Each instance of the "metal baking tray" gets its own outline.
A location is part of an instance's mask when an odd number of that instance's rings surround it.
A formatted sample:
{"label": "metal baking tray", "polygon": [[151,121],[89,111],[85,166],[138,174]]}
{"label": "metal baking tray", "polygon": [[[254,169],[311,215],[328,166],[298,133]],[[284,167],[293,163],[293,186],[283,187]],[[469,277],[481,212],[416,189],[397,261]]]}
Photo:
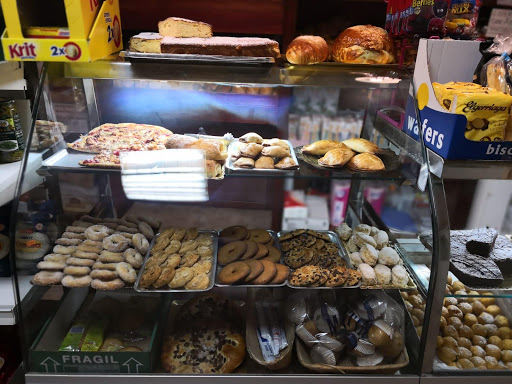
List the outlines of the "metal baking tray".
{"label": "metal baking tray", "polygon": [[182,292],[205,292],[213,288],[216,274],[217,257],[218,241],[218,234],[216,231],[208,230],[200,230],[198,234],[211,234],[213,239],[212,248],[213,256],[211,260],[212,264],[212,268],[208,275],[210,282],[209,286],[203,290],[186,290],[185,288],[181,289],[174,289],[162,287],[158,289],[154,288],[144,288],[140,286],[140,280],[145,269],[146,262],[147,262],[150,256],[150,252],[156,239],[160,234],[160,233],[155,236],[153,240],[152,246],[149,248],[144,260],[143,264],[140,269],[137,279],[135,283],[134,288],[137,292],[159,292],[163,293]]}
{"label": "metal baking tray", "polygon": [[48,168],[48,170],[71,171],[75,172],[80,171],[91,173],[92,171],[105,172],[120,172],[120,168],[97,168],[80,166],[79,161],[91,159],[97,154],[93,153],[89,153],[76,151],[69,148],[66,148],[61,150],[42,162],[42,166]]}
{"label": "metal baking tray", "polygon": [[296,156],[293,146],[291,142],[287,140],[281,140],[287,143],[290,151],[290,155],[297,165],[296,169],[287,170],[275,169],[251,169],[241,168],[234,166],[234,162],[232,156],[238,147],[240,143],[238,140],[234,140],[229,144],[228,151],[228,157],[226,161],[226,168],[230,170],[230,172],[235,172],[241,174],[250,174],[254,175],[257,174],[261,175],[284,174],[292,174],[299,169],[299,163]]}
{"label": "metal baking tray", "polygon": [[[398,254],[403,263],[402,267],[403,266],[407,273],[409,278],[408,284],[405,286],[396,286],[391,284],[385,285],[375,285],[369,286],[361,285],[361,289],[366,289],[370,290],[379,289],[396,289],[404,291],[410,291],[418,289],[416,284],[415,284],[407,267],[407,265],[404,261],[406,260],[400,248],[394,244],[390,243],[388,246],[393,248]],[[348,249],[346,247],[346,242],[342,242],[344,250],[349,255]]]}
{"label": "metal baking tray", "polygon": [[252,65],[271,64],[275,63],[275,58],[271,57],[260,57],[238,56],[207,55],[193,54],[179,54],[157,53],[151,53],[133,52],[126,50],[128,51],[124,51],[124,57],[130,59],[149,61],[155,61],[172,63],[176,62],[180,63],[202,63],[207,64],[211,63],[230,64],[243,64]]}
{"label": "metal baking tray", "polygon": [[[222,266],[218,266],[217,269],[215,281],[215,287],[244,287],[248,288],[269,287],[269,288],[276,287],[281,287],[286,285],[286,281],[280,284],[276,284],[270,285],[271,284],[263,285],[241,284],[233,284],[231,285],[218,283],[218,275],[222,269]],[[267,232],[271,235],[274,240],[273,246],[277,248],[281,252],[281,257],[279,263],[284,265],[283,255],[276,232],[268,229]]]}
{"label": "metal baking tray", "polygon": [[[326,230],[315,230],[316,232],[323,233],[328,235],[331,242],[337,245],[339,250],[339,255],[346,263],[348,268],[354,269],[350,261],[350,259],[346,250],[342,245],[338,235],[335,232]],[[327,287],[300,287],[291,285],[287,279],[286,284],[289,288],[298,289],[347,289],[358,288],[362,285],[360,280],[356,285],[352,286]],[[283,235],[292,231],[282,231],[278,233],[279,239]]]}

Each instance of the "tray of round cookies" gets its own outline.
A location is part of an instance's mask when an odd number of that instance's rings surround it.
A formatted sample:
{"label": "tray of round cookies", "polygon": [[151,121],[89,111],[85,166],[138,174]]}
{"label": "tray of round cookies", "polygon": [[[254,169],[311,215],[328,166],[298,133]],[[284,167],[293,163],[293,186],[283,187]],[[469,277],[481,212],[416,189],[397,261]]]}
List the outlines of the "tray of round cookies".
{"label": "tray of round cookies", "polygon": [[221,245],[218,251],[217,260],[218,265],[215,286],[224,287],[235,285],[239,287],[280,287],[285,285],[289,274],[289,268],[283,264],[282,252],[275,231],[260,229],[248,229],[242,226],[232,226],[221,231],[219,241]]}
{"label": "tray of round cookies", "polygon": [[360,287],[361,274],[353,268],[349,258],[341,244],[338,236],[333,231],[297,229],[289,232],[278,232],[279,242],[284,254],[284,263],[292,269],[287,281],[288,286],[295,289],[325,289],[356,288]]}
{"label": "tray of round cookies", "polygon": [[147,253],[134,286],[135,290],[139,292],[180,292],[189,291],[202,292],[210,290],[214,285],[218,239],[217,231],[205,230],[199,230],[195,228],[189,228],[171,227],[156,235],[153,246]]}

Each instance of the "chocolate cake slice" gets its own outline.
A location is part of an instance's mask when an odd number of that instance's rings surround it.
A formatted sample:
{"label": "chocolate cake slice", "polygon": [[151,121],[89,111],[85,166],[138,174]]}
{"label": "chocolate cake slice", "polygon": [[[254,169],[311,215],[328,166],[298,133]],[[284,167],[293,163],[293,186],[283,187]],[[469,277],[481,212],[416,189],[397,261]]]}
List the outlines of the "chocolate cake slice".
{"label": "chocolate cake slice", "polygon": [[473,254],[479,255],[485,257],[489,257],[489,255],[494,246],[498,233],[495,229],[489,228],[479,228],[475,229],[470,233],[466,243],[466,247],[469,252]]}
{"label": "chocolate cake slice", "polygon": [[512,242],[504,236],[499,235],[496,239],[493,249],[490,254],[490,259],[495,262],[501,271],[504,276],[512,275]]}
{"label": "chocolate cake slice", "polygon": [[458,242],[452,242],[450,256],[450,269],[458,279],[468,286],[475,287],[494,287],[500,285],[503,281],[503,275],[495,262],[488,258],[484,258],[478,255],[474,255],[467,251],[465,245]]}

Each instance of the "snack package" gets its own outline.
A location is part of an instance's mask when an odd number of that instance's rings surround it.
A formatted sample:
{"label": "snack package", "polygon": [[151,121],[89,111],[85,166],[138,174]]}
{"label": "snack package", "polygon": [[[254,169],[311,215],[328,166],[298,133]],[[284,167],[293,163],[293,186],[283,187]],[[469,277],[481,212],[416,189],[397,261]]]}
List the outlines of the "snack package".
{"label": "snack package", "polygon": [[483,53],[487,54],[496,55],[489,60],[482,68],[480,72],[480,78],[481,84],[497,91],[503,92],[508,94],[512,94],[512,61],[510,56],[512,53],[512,37],[509,36],[505,37],[498,35],[494,40],[493,44]]}
{"label": "snack package", "polygon": [[451,112],[466,115],[467,121],[465,136],[468,140],[477,141],[503,141],[505,137],[505,130],[509,117],[512,104],[512,96],[496,91],[491,90],[482,92],[457,92],[451,106]]}
{"label": "snack package", "polygon": [[447,18],[445,23],[446,35],[456,39],[471,39],[475,32],[475,30],[478,19],[479,12],[482,1],[480,0],[451,0]]}
{"label": "snack package", "polygon": [[73,324],[68,332],[65,337],[60,347],[59,346],[59,351],[65,351],[70,352],[75,351],[79,351],[82,345],[82,341],[86,331],[87,325],[85,321],[81,320]]}
{"label": "snack package", "polygon": [[86,335],[80,348],[80,351],[84,352],[86,351],[91,352],[95,352],[99,350],[103,343],[106,330],[109,324],[109,317],[103,317],[101,318],[97,318],[91,321],[88,327]]}
{"label": "snack package", "polygon": [[487,90],[480,85],[475,83],[459,82],[451,82],[443,84],[438,83],[434,82],[432,84],[436,98],[441,106],[443,106],[449,112],[451,108],[451,104],[453,100],[455,93],[461,91],[474,92],[484,91]]}
{"label": "snack package", "polygon": [[394,0],[389,0],[387,4],[386,15],[385,24],[385,28],[384,28],[389,35],[391,32],[391,27],[393,15]]}
{"label": "snack package", "polygon": [[405,12],[406,18],[403,28],[403,36],[410,36],[415,35],[422,36],[444,36],[444,25],[448,12],[449,0],[431,0],[427,1],[421,0],[409,0],[407,8]]}

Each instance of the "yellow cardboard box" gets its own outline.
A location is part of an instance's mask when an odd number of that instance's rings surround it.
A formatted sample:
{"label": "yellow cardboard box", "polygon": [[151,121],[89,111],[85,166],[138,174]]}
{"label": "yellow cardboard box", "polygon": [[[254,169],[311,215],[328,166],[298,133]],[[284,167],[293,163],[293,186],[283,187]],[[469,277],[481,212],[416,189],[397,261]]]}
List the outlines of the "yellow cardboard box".
{"label": "yellow cardboard box", "polygon": [[64,0],[65,9],[70,38],[32,38],[24,37],[16,0],[1,0],[6,26],[2,39],[3,50],[6,60],[15,61],[54,61],[87,62],[98,60],[122,49],[122,37],[119,6],[119,0],[105,0],[99,9],[99,0]]}

